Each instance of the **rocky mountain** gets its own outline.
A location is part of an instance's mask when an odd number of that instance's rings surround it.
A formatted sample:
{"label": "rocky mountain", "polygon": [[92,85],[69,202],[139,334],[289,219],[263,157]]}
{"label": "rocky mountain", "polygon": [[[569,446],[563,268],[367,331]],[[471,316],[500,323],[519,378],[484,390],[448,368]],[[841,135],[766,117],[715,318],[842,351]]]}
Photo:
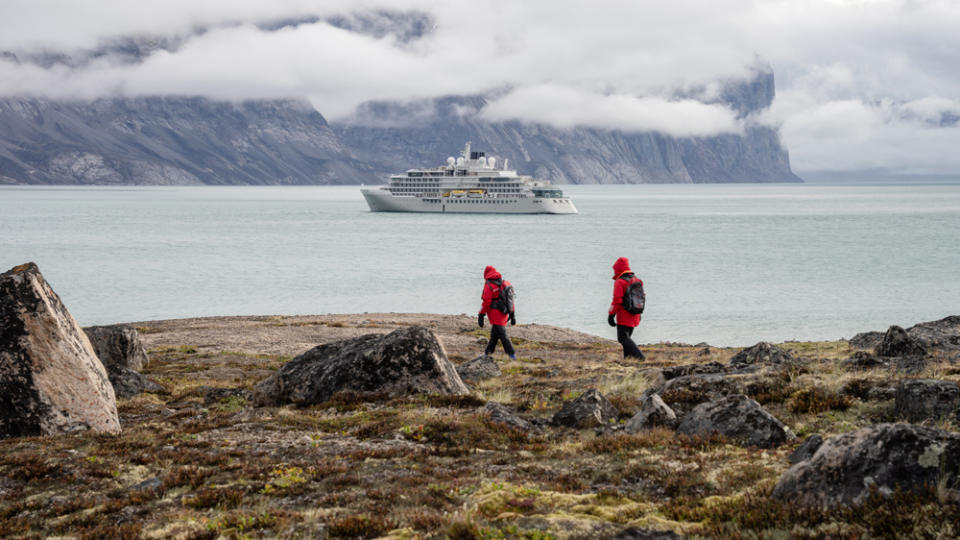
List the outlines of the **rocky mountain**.
{"label": "rocky mountain", "polygon": [[508,160],[519,172],[561,183],[588,184],[749,182],[791,182],[802,181],[790,169],[788,154],[774,128],[751,124],[750,116],[770,106],[775,96],[773,71],[760,68],[750,80],[727,83],[715,98],[703,101],[723,104],[734,110],[747,126],[743,135],[678,138],[652,132],[639,133],[588,128],[562,129],[545,125],[516,122],[490,122],[478,114],[488,103],[484,96],[450,97],[407,104],[381,102],[364,104],[350,119],[331,125],[343,143],[353,149],[360,158],[384,174],[416,166],[440,164],[459,150],[464,141],[472,141],[474,149]]}
{"label": "rocky mountain", "polygon": [[[470,140],[474,148],[508,160],[519,172],[563,183],[673,183],[800,181],[790,170],[788,155],[775,129],[750,123],[751,115],[769,106],[774,96],[773,71],[759,69],[751,80],[728,84],[712,99],[735,110],[747,127],[742,135],[677,138],[653,132],[641,133],[582,128],[567,130],[539,124],[488,121],[480,113],[492,96],[453,96],[410,103],[374,102],[363,105],[352,117],[331,125],[305,100],[284,100],[229,102],[197,97],[104,98],[92,101],[64,101],[27,97],[0,97],[0,184],[351,184],[383,182],[385,175],[412,167],[440,165]],[[169,47],[173,44],[129,44],[131,57],[141,54],[139,47]]]}
{"label": "rocky mountain", "polygon": [[286,100],[233,103],[200,98],[169,97],[99,99],[91,102],[65,102],[42,99],[0,98],[0,183],[47,184],[346,184],[369,182],[376,177],[369,165],[354,158],[318,112],[306,101]]}

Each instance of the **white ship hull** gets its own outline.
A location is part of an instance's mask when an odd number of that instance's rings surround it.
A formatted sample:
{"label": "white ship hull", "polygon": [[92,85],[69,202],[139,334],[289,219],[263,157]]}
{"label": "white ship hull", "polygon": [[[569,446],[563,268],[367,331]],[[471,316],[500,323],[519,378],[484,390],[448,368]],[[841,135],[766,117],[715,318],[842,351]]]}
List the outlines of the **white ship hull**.
{"label": "white ship hull", "polygon": [[478,197],[441,197],[397,196],[380,187],[360,189],[371,211],[378,212],[421,212],[444,213],[488,213],[511,214],[574,214],[579,213],[572,202],[568,197],[556,198],[534,197],[506,197],[500,198]]}

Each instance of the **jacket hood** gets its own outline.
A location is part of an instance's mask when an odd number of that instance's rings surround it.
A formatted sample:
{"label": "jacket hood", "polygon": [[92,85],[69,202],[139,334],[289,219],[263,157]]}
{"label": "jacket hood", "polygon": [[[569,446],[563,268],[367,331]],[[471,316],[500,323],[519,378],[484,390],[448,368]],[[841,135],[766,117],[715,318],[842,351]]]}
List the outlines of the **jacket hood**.
{"label": "jacket hood", "polygon": [[487,266],[484,270],[484,279],[490,280],[491,279],[502,279],[501,274],[492,266]]}
{"label": "jacket hood", "polygon": [[627,257],[619,257],[613,265],[614,274],[612,279],[616,279],[622,275],[627,272],[631,272],[629,261]]}

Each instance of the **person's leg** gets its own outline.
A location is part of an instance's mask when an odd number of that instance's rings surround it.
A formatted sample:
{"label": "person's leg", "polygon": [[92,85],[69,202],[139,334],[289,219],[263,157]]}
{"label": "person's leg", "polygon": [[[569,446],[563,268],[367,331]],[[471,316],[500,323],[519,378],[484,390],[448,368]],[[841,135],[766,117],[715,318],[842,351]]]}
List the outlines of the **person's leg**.
{"label": "person's leg", "polygon": [[491,325],[491,341],[493,345],[490,353],[492,353],[496,346],[496,342],[498,341],[503,344],[504,352],[512,357],[515,355],[513,346],[506,333],[506,330],[504,326],[496,325]]}
{"label": "person's leg", "polygon": [[623,348],[624,358],[634,357],[632,358],[644,359],[645,357],[631,338],[633,331],[633,327],[618,325],[617,328],[617,338]]}
{"label": "person's leg", "polygon": [[515,358],[515,350],[510,339],[507,334],[505,326],[500,327],[500,339],[504,349],[505,353],[511,358]]}
{"label": "person's leg", "polygon": [[498,341],[497,326],[491,324],[490,337],[487,345],[485,351],[485,355],[489,356],[494,352]]}

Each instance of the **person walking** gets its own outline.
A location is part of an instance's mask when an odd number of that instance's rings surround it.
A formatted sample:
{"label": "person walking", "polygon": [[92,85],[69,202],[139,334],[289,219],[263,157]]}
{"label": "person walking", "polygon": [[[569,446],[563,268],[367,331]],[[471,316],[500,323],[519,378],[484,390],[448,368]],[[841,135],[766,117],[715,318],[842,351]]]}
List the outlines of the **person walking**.
{"label": "person walking", "polygon": [[498,342],[502,343],[505,352],[511,359],[516,360],[515,350],[506,332],[505,326],[509,320],[510,325],[516,325],[516,320],[514,311],[512,285],[507,281],[503,280],[501,274],[492,266],[487,266],[483,273],[485,282],[482,294],[482,304],[478,316],[478,324],[481,329],[484,325],[484,317],[488,315],[491,326],[490,338],[485,351],[485,355],[492,355]]}
{"label": "person walking", "polygon": [[630,268],[629,260],[625,257],[619,257],[613,265],[614,276],[613,298],[608,313],[608,325],[617,327],[617,340],[622,345],[624,358],[631,358],[639,360],[646,360],[644,355],[631,338],[634,329],[639,325],[645,299],[642,280],[636,277]]}

